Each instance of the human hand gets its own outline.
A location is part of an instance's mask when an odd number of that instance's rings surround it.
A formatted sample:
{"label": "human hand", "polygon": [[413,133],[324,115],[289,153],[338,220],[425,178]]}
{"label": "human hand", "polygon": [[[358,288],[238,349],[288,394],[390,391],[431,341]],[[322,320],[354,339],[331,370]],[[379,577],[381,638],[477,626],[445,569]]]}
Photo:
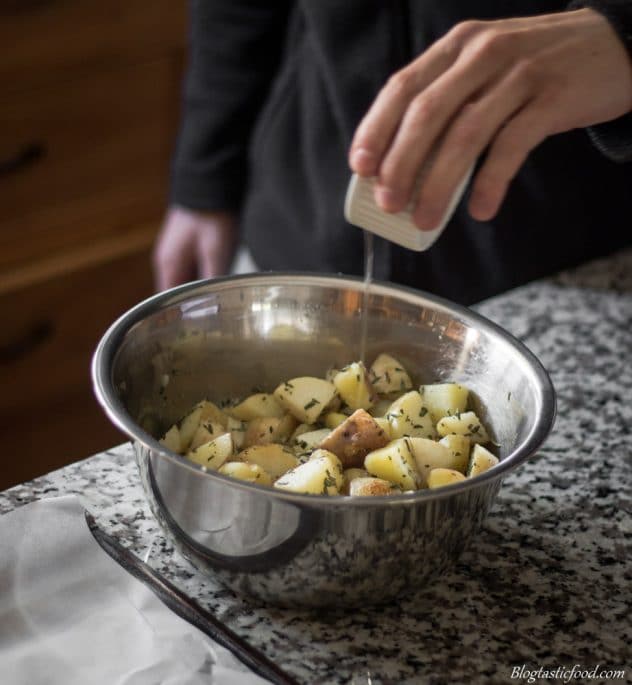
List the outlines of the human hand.
{"label": "human hand", "polygon": [[411,63],[392,76],[377,97],[355,133],[349,156],[350,167],[361,176],[377,176],[376,201],[385,211],[398,212],[408,205],[415,180],[432,147],[439,141],[436,157],[426,176],[413,214],[415,223],[421,229],[432,229],[439,221],[459,181],[484,150],[489,149],[484,162],[474,179],[468,208],[475,220],[490,220],[497,212],[511,182],[531,150],[550,135],[615,119],[632,109],[632,67],[626,50],[606,19],[590,8],[563,13],[495,21],[469,21],[461,23]]}
{"label": "human hand", "polygon": [[213,278],[227,273],[235,251],[237,239],[237,220],[234,214],[227,212],[199,212],[175,206],[169,209],[161,230],[154,245],[153,256],[154,279],[157,290],[163,290],[185,282],[199,278]]}

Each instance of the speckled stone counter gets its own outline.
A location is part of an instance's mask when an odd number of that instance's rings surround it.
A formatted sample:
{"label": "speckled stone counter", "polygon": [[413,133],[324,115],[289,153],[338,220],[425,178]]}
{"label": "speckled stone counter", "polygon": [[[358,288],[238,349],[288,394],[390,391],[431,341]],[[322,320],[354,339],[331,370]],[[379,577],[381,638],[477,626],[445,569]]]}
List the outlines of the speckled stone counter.
{"label": "speckled stone counter", "polygon": [[254,607],[201,575],[165,542],[145,503],[130,446],[119,447],[0,494],[0,511],[5,512],[36,499],[74,492],[97,517],[100,525],[304,683],[510,683],[513,669],[538,670],[578,665],[583,669],[626,669],[626,677],[632,680],[632,568],[630,564],[632,536],[632,250],[550,279],[534,283],[481,304],[477,309],[524,341],[551,373],[558,395],[558,420],[553,433],[539,455],[507,478],[485,526],[454,570],[440,578],[414,598],[395,605],[352,613],[319,615]]}

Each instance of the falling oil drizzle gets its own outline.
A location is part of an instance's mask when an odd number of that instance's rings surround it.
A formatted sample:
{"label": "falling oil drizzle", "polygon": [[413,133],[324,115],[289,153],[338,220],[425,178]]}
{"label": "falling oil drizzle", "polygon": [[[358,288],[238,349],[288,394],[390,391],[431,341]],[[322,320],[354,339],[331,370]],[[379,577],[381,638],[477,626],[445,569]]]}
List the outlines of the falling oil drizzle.
{"label": "falling oil drizzle", "polygon": [[374,254],[374,238],[373,233],[363,230],[364,248],[364,279],[361,303],[361,324],[360,347],[360,360],[366,364],[366,351],[368,328],[368,315],[370,288],[373,276]]}

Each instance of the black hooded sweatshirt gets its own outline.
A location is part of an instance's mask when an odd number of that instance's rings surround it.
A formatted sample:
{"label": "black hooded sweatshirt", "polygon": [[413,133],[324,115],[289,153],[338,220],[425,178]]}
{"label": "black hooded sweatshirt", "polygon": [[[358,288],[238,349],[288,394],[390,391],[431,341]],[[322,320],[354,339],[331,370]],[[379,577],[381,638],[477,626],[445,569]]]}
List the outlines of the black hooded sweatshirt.
{"label": "black hooded sweatshirt", "polygon": [[[388,76],[407,63],[458,23],[467,19],[492,19],[565,11],[567,2],[522,0],[301,0],[296,2],[249,0],[194,0],[191,4],[190,56],[184,93],[182,122],[173,165],[171,202],[197,210],[233,210],[239,214],[242,237],[262,270],[302,270],[362,274],[363,265],[362,232],[346,223],[343,216],[344,196],[350,175],[346,157],[354,130]],[[411,252],[382,240],[376,242],[375,277],[423,289],[467,305],[526,282],[632,244],[632,114],[588,130],[577,130],[551,137],[534,150],[511,185],[499,214],[489,222],[477,222],[467,214],[465,197],[439,241],[425,253]],[[632,3],[628,0],[591,0],[576,5],[589,5],[606,15],[629,51],[632,38]]]}

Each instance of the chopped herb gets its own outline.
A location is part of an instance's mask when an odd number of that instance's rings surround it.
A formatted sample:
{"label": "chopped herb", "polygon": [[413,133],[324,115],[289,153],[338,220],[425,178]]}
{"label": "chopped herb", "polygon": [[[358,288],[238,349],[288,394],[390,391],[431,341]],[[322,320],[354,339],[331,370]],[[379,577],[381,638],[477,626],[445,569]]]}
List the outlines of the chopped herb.
{"label": "chopped herb", "polygon": [[426,416],[428,412],[428,410],[426,407],[422,407],[419,413],[419,416],[422,417]]}
{"label": "chopped herb", "polygon": [[394,371],[403,373],[404,371],[405,370],[399,367],[394,367]]}
{"label": "chopped herb", "polygon": [[313,398],[305,405],[304,406],[304,410],[308,410],[315,406],[315,405],[320,404],[320,401],[315,398]]}

